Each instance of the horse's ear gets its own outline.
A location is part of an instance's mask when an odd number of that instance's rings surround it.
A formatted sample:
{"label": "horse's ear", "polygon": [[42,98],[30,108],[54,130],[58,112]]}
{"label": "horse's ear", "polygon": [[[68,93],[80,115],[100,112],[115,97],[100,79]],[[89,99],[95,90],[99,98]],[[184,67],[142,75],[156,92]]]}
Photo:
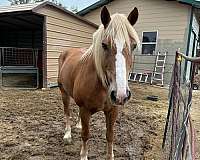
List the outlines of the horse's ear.
{"label": "horse's ear", "polygon": [[138,9],[135,7],[131,12],[128,17],[127,19],[128,19],[131,25],[133,25],[137,22],[139,13],[138,14]]}
{"label": "horse's ear", "polygon": [[111,19],[110,16],[110,14],[107,8],[105,7],[107,6],[104,6],[101,11],[101,21],[104,26],[105,29],[108,25]]}

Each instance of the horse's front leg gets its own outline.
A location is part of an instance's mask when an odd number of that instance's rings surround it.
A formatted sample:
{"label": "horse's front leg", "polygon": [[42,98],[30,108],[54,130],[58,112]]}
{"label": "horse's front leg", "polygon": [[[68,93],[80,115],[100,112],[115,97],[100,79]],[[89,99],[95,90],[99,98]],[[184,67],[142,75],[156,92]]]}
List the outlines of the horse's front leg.
{"label": "horse's front leg", "polygon": [[104,112],[104,113],[106,117],[106,125],[107,131],[106,131],[107,147],[107,158],[105,159],[110,160],[114,160],[113,145],[114,130],[113,132],[114,124],[115,124],[118,113],[118,107],[114,107],[109,111]]}
{"label": "horse's front leg", "polygon": [[87,110],[83,108],[80,108],[80,115],[82,127],[81,138],[82,136],[82,145],[80,154],[81,158],[81,160],[88,160],[87,155],[88,157],[88,147],[89,131],[89,123],[91,115],[91,113]]}
{"label": "horse's front leg", "polygon": [[78,116],[78,121],[76,125],[76,128],[81,129],[82,129],[81,119],[80,114],[80,112]]}

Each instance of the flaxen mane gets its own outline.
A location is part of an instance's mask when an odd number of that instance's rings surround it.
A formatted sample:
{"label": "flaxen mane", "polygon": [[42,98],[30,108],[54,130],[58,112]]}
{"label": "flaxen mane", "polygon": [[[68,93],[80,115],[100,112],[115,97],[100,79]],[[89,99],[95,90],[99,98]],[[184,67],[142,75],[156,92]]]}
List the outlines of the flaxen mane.
{"label": "flaxen mane", "polygon": [[103,69],[103,65],[102,65],[104,58],[104,50],[102,47],[102,41],[107,38],[111,38],[111,43],[114,43],[115,40],[121,41],[125,42],[129,49],[130,51],[130,37],[135,40],[135,41],[139,48],[140,42],[139,38],[135,30],[131,24],[129,22],[126,16],[125,15],[116,13],[111,16],[111,20],[109,24],[106,29],[103,28],[105,27],[101,24],[98,29],[93,35],[93,43],[83,56],[82,59],[83,61],[87,59],[87,57],[93,56],[93,60],[94,60],[97,72],[98,75],[101,80],[103,85],[106,86],[106,80],[105,75]]}

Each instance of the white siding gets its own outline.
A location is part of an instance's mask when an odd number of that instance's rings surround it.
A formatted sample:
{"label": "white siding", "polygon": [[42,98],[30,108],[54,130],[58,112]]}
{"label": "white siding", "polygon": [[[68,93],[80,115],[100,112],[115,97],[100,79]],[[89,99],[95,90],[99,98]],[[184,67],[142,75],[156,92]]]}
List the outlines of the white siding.
{"label": "white siding", "polygon": [[92,41],[92,36],[93,32],[97,29],[93,26],[88,24],[77,18],[72,16],[52,7],[50,7],[46,6],[46,7],[41,8],[38,12],[44,15],[46,15],[47,45],[47,76],[48,84],[56,83],[57,81],[58,69],[58,58],[60,54],[61,53],[67,49],[72,47],[75,48],[85,47],[89,47]]}
{"label": "white siding", "polygon": [[[159,51],[164,52],[168,52],[167,60],[166,64],[173,64],[174,60],[175,53],[178,48],[181,48],[181,51],[185,53],[186,51],[189,24],[191,7],[189,5],[185,5],[177,2],[178,1],[154,0],[115,0],[106,5],[111,14],[118,12],[118,13],[122,13],[128,15],[134,7],[137,7],[139,11],[139,16],[138,21],[135,26],[134,26],[141,40],[142,40],[142,31],[158,31],[158,36],[156,50],[156,54],[158,50]],[[134,72],[142,72],[146,70],[153,71],[154,64],[155,60],[155,56],[151,57],[152,56],[142,55],[140,51],[135,51],[135,55],[141,56],[138,59],[137,64],[134,65]],[[83,16],[85,18],[97,24],[101,23],[100,22],[100,14],[101,8],[97,8],[99,9],[94,10]],[[168,72],[165,76],[165,83],[169,83],[172,69],[172,65],[168,65],[165,70]],[[137,68],[143,68],[143,70],[137,70]],[[148,62],[144,65],[143,62]]]}
{"label": "white siding", "polygon": [[[193,14],[192,27],[191,36],[190,38],[189,51],[188,55],[192,57],[193,56],[195,57],[196,56],[197,48],[198,39],[199,29],[199,24],[195,14]],[[191,62],[187,62],[186,76],[186,80],[189,80],[190,78]]]}
{"label": "white siding", "polygon": [[[142,31],[147,31],[158,30],[159,34],[159,39],[168,39],[178,41],[183,41],[185,32],[187,27],[188,17],[188,15],[190,7],[186,5],[181,4],[177,2],[161,0],[114,0],[114,1],[108,4],[107,6],[111,14],[118,12],[121,13],[128,15],[133,8],[136,7],[139,9],[139,17],[138,21],[135,26],[135,27],[141,38],[142,34]],[[100,22],[100,12],[101,8],[99,8],[93,11],[92,11],[83,17],[97,24],[101,23]]]}

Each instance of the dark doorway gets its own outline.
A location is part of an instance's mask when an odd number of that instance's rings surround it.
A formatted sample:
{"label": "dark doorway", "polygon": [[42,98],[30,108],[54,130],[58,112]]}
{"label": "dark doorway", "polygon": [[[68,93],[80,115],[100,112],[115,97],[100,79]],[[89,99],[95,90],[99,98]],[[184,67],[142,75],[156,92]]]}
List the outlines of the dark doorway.
{"label": "dark doorway", "polygon": [[43,27],[44,17],[40,15],[30,12],[22,11],[24,12],[13,12],[4,14],[0,14],[0,34],[1,64],[0,63],[1,69],[0,68],[1,78],[1,85],[5,87],[10,87],[31,88],[41,88],[43,85],[43,70],[42,66],[43,66],[42,62],[43,54],[42,56],[43,50]]}

